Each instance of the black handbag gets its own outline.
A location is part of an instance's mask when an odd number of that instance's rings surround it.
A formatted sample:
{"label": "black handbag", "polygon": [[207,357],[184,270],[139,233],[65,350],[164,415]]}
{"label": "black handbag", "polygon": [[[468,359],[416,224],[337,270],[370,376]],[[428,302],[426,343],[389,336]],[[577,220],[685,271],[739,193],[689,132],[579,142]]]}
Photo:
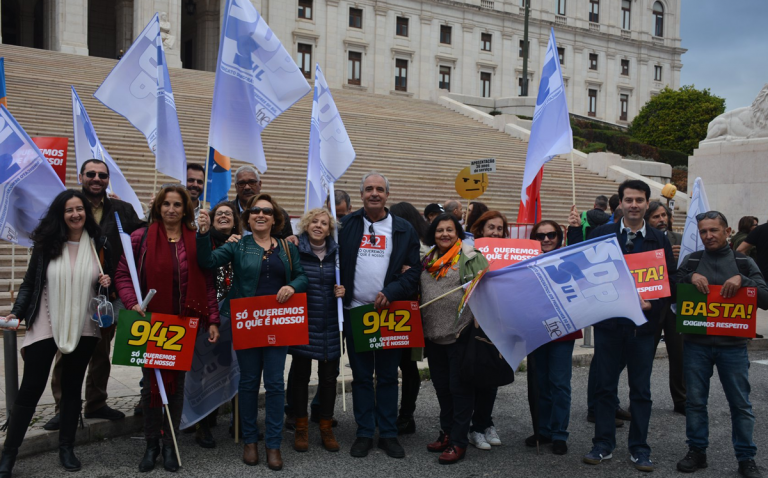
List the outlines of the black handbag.
{"label": "black handbag", "polygon": [[497,387],[507,385],[514,382],[514,371],[485,333],[479,326],[475,326],[473,320],[462,332],[458,342],[464,346],[464,353],[459,372],[460,381],[478,387]]}

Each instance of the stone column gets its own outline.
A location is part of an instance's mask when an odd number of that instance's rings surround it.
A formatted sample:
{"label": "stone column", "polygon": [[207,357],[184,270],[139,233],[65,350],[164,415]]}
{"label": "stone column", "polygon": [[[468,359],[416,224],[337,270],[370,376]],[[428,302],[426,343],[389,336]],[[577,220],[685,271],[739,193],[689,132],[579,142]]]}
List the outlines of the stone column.
{"label": "stone column", "polygon": [[570,82],[572,85],[572,104],[569,111],[576,114],[587,116],[588,109],[587,104],[587,95],[585,81],[587,64],[585,60],[584,49],[581,47],[573,47],[573,55],[572,70],[573,74]]}
{"label": "stone column", "polygon": [[[316,6],[313,15],[316,15],[316,28],[315,33],[324,33],[325,35],[319,39],[319,41],[324,51],[324,62],[320,61],[321,57],[321,52],[320,48],[316,48],[315,62],[320,63],[327,82],[330,87],[337,88],[346,83],[347,75],[347,60],[344,47],[338,26],[339,22],[339,0],[325,0],[326,7],[323,18],[320,10]],[[324,30],[320,25],[324,22],[326,26]],[[312,68],[316,66],[313,63]]]}
{"label": "stone column", "polygon": [[435,63],[434,52],[437,52],[436,38],[432,32],[432,23],[435,18],[428,14],[422,14],[419,19],[420,25],[418,48],[420,61],[420,81],[416,95],[418,98],[436,101],[437,97],[432,97],[432,92],[437,92],[438,80],[438,76],[437,67]]}
{"label": "stone column", "polygon": [[[395,62],[392,58],[391,52],[386,50],[389,42],[387,40],[387,17],[388,9],[384,6],[374,6],[375,18],[375,33],[373,45],[371,45],[373,55],[372,58],[375,63],[374,68],[373,85],[373,92],[379,94],[390,94],[390,90],[394,90],[394,68]],[[365,15],[371,10],[364,10],[363,22],[366,22]]]}
{"label": "stone column", "polygon": [[143,30],[152,18],[155,13],[160,13],[160,24],[162,32],[166,60],[169,67],[181,68],[180,50],[181,44],[181,16],[182,0],[134,0],[133,15],[133,37],[136,38]]}
{"label": "stone column", "polygon": [[87,0],[45,0],[44,7],[46,14],[44,20],[45,38],[44,45],[47,49],[86,56],[88,55],[88,5]]}
{"label": "stone column", "polygon": [[606,72],[603,76],[604,82],[604,113],[603,120],[613,123],[617,123],[620,115],[619,102],[619,93],[617,88],[618,78],[618,64],[620,60],[613,52],[605,55]]}
{"label": "stone column", "polygon": [[517,82],[515,73],[515,69],[517,50],[514,44],[514,36],[512,31],[504,31],[501,35],[501,45],[499,45],[501,56],[500,74],[497,81],[501,83],[498,97],[504,98],[517,96],[516,94]]}
{"label": "stone column", "polygon": [[125,53],[130,47],[133,41],[133,0],[118,0],[116,3],[116,50],[121,50]]}
{"label": "stone column", "polygon": [[214,5],[208,4],[207,8],[200,10],[201,5],[198,5],[198,10],[196,18],[197,27],[196,49],[197,56],[196,61],[197,69],[207,71],[214,71],[216,66],[218,51],[220,28],[220,18],[219,9]]}
{"label": "stone column", "polygon": [[476,60],[478,56],[474,50],[478,49],[478,43],[474,41],[474,32],[475,24],[463,23],[461,31],[461,47],[462,55],[459,61],[460,65],[462,82],[462,89],[458,93],[471,96],[480,96],[481,93],[477,87],[479,80],[479,73],[477,69]]}
{"label": "stone column", "polygon": [[19,2],[19,20],[18,24],[19,28],[19,42],[21,46],[32,47],[34,46],[34,9],[35,5],[34,2],[27,1]]}

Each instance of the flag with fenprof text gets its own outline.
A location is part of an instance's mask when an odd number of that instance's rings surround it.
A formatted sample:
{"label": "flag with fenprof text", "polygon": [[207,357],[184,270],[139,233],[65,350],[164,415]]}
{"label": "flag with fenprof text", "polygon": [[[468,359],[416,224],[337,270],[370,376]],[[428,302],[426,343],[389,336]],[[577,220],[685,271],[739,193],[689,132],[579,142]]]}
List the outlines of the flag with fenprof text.
{"label": "flag with fenprof text", "polygon": [[267,125],[310,91],[310,87],[294,60],[249,0],[226,0],[218,55],[209,134],[209,144],[223,155],[254,164],[261,173],[266,172],[267,166],[261,140],[261,132]]}
{"label": "flag with fenprof text", "polygon": [[616,317],[628,318],[638,326],[646,322],[634,280],[628,268],[616,235],[597,238],[550,252],[496,271],[488,271],[477,284],[467,300],[475,318],[510,366],[515,370],[524,357],[540,346],[603,320]]}
{"label": "flag with fenprof text", "polygon": [[162,173],[179,180],[182,184],[186,184],[186,159],[178,119],[175,101],[170,81],[162,40],[158,14],[157,12],[94,94],[95,98],[111,109],[123,116],[146,137],[150,149],[156,156],[156,169]]}
{"label": "flag with fenprof text", "polygon": [[47,212],[50,205],[57,195],[66,189],[57,174],[28,135],[8,111],[4,105],[0,105],[0,238],[9,242],[31,248],[33,244],[29,237]]}
{"label": "flag with fenprof text", "polygon": [[315,208],[325,207],[325,201],[329,191],[329,184],[334,183],[342,176],[355,159],[356,154],[352,145],[319,64],[317,64],[315,82],[309,148],[305,212]]}

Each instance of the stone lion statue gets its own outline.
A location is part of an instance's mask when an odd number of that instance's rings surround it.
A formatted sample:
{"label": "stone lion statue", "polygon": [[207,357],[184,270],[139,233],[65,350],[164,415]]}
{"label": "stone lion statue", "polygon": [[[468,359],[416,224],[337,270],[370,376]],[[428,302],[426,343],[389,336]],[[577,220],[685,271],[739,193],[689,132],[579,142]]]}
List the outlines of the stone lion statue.
{"label": "stone lion statue", "polygon": [[768,84],[765,84],[753,102],[751,106],[739,108],[723,113],[709,123],[706,141],[717,141],[737,139],[763,138],[768,137]]}

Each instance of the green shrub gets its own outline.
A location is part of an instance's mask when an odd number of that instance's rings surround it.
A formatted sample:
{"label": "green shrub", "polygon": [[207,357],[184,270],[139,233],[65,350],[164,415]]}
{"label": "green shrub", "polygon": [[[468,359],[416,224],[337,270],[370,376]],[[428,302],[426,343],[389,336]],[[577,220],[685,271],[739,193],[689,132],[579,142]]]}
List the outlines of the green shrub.
{"label": "green shrub", "polygon": [[602,152],[606,151],[606,145],[605,143],[597,142],[592,142],[585,148],[584,148],[583,152],[589,154],[589,153],[598,152]]}
{"label": "green shrub", "polygon": [[659,160],[665,163],[669,164],[675,168],[682,166],[687,168],[688,162],[688,155],[682,152],[674,150],[666,149],[659,149]]}

